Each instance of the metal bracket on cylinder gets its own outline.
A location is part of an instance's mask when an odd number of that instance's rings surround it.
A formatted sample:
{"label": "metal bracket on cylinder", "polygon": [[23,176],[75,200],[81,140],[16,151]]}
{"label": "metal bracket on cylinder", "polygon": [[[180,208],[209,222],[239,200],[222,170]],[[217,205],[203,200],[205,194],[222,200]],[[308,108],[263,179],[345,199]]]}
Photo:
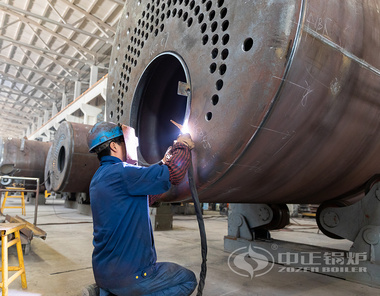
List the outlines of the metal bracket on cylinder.
{"label": "metal bracket on cylinder", "polygon": [[190,86],[189,84],[185,82],[179,81],[178,83],[178,87],[177,94],[180,95],[184,96],[188,96],[190,91]]}

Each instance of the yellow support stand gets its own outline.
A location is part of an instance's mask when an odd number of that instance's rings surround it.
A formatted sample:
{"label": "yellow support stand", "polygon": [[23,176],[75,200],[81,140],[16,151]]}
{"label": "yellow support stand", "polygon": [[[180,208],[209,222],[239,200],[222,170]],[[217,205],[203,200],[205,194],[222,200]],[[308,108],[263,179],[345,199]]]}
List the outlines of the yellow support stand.
{"label": "yellow support stand", "polygon": [[[5,196],[2,204],[1,211],[3,214],[5,208],[21,208],[22,210],[22,215],[26,215],[25,203],[24,192],[25,188],[17,187],[6,187],[6,189],[11,190],[13,191],[6,191],[5,194]],[[5,206],[7,198],[21,198],[21,206]],[[20,195],[11,195],[8,193],[13,192],[18,192],[14,190],[18,190],[20,191]]]}
{"label": "yellow support stand", "polygon": [[[8,288],[9,284],[13,282],[17,277],[21,275],[21,280],[22,288],[25,289],[27,288],[26,274],[25,269],[22,250],[20,234],[20,229],[24,228],[27,225],[23,223],[0,223],[0,229],[2,245],[2,265],[0,269],[2,273],[2,282],[0,283],[0,287],[2,290],[2,296],[8,296]],[[8,248],[16,244],[19,266],[8,266]],[[14,233],[15,238],[9,241],[8,240],[8,235],[12,234]],[[8,277],[8,271],[18,271],[10,277]]]}
{"label": "yellow support stand", "polygon": [[49,193],[46,189],[44,194],[46,199],[47,198],[52,194],[50,193]]}

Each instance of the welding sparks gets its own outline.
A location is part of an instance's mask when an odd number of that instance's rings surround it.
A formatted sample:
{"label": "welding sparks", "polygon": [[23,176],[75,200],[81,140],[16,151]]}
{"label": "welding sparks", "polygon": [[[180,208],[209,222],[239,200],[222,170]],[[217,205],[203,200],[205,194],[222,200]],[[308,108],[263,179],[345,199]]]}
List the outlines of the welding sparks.
{"label": "welding sparks", "polygon": [[178,123],[173,120],[170,120],[170,122],[174,124],[181,132],[183,134],[188,134],[186,133],[190,134],[190,130],[188,125],[188,121],[186,119],[185,121],[183,125],[182,125]]}
{"label": "welding sparks", "polygon": [[188,134],[186,133],[190,134],[190,129],[187,121],[185,121],[181,129],[182,134]]}

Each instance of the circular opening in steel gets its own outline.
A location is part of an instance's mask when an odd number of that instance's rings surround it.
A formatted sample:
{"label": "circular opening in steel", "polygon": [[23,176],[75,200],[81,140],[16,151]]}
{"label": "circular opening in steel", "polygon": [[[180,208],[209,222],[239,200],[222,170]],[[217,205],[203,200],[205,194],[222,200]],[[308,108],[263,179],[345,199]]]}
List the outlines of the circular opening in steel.
{"label": "circular opening in steel", "polygon": [[253,40],[252,38],[248,38],[244,41],[243,46],[243,50],[246,52],[250,50],[252,48],[253,44]]}
{"label": "circular opening in steel", "polygon": [[65,164],[65,150],[64,146],[62,146],[59,151],[57,162],[57,167],[59,172],[62,172],[64,170]]}
{"label": "circular opening in steel", "polygon": [[139,141],[139,159],[141,163],[145,162],[149,164],[156,163],[162,159],[168,147],[171,146],[180,132],[178,128],[169,121],[173,120],[180,124],[187,122],[190,110],[190,80],[188,70],[183,60],[176,54],[171,52],[167,52],[159,55],[151,61],[144,71],[135,90],[131,112],[131,125],[135,128]]}

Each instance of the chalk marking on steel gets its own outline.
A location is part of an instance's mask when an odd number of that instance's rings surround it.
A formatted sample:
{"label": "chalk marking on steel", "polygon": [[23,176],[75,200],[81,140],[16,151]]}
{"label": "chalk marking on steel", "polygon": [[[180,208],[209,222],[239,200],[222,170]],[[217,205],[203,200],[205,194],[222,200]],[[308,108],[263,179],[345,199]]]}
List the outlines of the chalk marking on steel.
{"label": "chalk marking on steel", "polygon": [[271,76],[274,78],[279,79],[285,82],[289,83],[305,90],[305,91],[302,98],[301,103],[304,108],[306,106],[307,98],[308,95],[313,92],[313,90],[308,84],[306,80],[305,81],[305,82],[307,86],[308,87],[304,87],[289,80],[275,76]]}
{"label": "chalk marking on steel", "polygon": [[290,133],[288,132],[286,133],[271,129],[257,126],[253,125],[251,125],[252,127],[265,130],[281,134],[281,135],[290,136]]}
{"label": "chalk marking on steel", "polygon": [[302,106],[305,107],[307,103],[307,98],[309,94],[313,92],[313,91],[306,80],[305,79],[306,86],[307,84],[307,89],[305,91],[301,101]]}
{"label": "chalk marking on steel", "polygon": [[260,165],[262,164],[258,161],[256,162],[256,166],[245,165],[233,163],[224,162],[222,163],[230,166],[236,166],[245,168],[249,168],[249,170],[254,170],[254,172],[259,173],[260,173],[262,169],[261,169]]}
{"label": "chalk marking on steel", "polygon": [[[280,151],[284,149],[292,139],[295,133],[296,133],[294,130],[293,133],[290,135],[289,136],[288,140],[283,144],[285,145],[282,145],[280,149],[275,153],[274,152],[273,156],[277,155]],[[284,137],[283,139],[285,139]]]}
{"label": "chalk marking on steel", "polygon": [[369,70],[377,75],[380,75],[380,70],[375,67],[371,65],[367,62],[363,60],[356,56],[337,44],[322,35],[318,33],[306,26],[304,26],[303,29],[305,32],[324,43],[328,45],[342,53],[344,55],[360,64],[363,67]]}
{"label": "chalk marking on steel", "polygon": [[294,85],[303,89],[307,91],[309,91],[309,89],[304,87],[300,85],[295,83],[283,78],[275,76],[272,76],[272,77],[283,81]]}

